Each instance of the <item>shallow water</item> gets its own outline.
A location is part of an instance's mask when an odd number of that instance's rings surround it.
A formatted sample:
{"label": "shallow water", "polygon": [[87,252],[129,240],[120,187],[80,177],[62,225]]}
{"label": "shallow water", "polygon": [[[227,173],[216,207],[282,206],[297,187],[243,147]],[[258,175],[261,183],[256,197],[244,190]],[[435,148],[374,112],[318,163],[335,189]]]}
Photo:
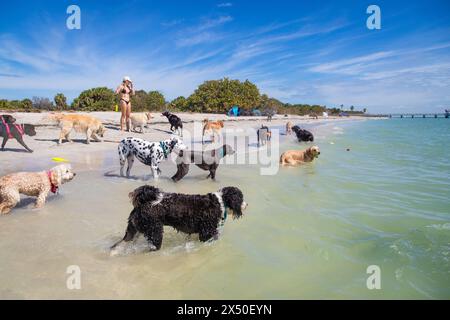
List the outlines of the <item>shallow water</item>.
{"label": "shallow water", "polygon": [[[176,185],[167,179],[175,172],[174,164],[162,164],[163,176],[157,185],[168,192],[207,193],[228,185],[236,185],[242,189],[249,206],[242,219],[227,221],[221,240],[204,245],[192,238],[166,228],[162,250],[148,253],[144,239],[140,239],[117,256],[110,256],[108,247],[122,237],[131,207],[127,195],[134,188],[148,182],[149,168],[137,162],[132,173],[138,178],[129,180],[117,177],[118,163],[115,148],[104,154],[81,155],[73,159],[75,168],[81,168],[75,180],[63,186],[60,195],[51,197],[45,207],[39,211],[31,210],[27,198],[12,214],[0,218],[0,298],[168,298],[230,299],[239,298],[353,298],[450,298],[450,162],[450,121],[446,119],[403,119],[333,123],[313,129],[322,155],[313,163],[297,168],[283,168],[274,176],[261,176],[257,165],[221,165],[216,182],[204,179],[207,174],[195,168],[186,178]],[[2,164],[0,174],[16,170],[35,170],[52,166],[50,160]],[[81,290],[67,290],[66,285],[66,267],[77,264],[81,270]],[[377,264],[381,270],[381,290],[368,290],[366,286],[366,267]],[[282,151],[300,146],[292,137],[282,137]]]}

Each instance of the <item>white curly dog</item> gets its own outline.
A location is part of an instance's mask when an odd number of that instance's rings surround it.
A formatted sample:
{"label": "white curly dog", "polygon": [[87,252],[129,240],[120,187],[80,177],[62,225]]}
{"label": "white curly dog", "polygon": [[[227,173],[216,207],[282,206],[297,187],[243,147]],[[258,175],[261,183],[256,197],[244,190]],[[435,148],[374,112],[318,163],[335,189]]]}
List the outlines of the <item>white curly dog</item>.
{"label": "white curly dog", "polygon": [[63,184],[73,179],[76,175],[69,164],[61,164],[47,171],[35,172],[19,172],[0,177],[0,214],[7,214],[20,202],[20,194],[24,194],[28,196],[37,197],[35,208],[40,208],[45,204],[47,196],[51,192],[56,193],[59,187]]}

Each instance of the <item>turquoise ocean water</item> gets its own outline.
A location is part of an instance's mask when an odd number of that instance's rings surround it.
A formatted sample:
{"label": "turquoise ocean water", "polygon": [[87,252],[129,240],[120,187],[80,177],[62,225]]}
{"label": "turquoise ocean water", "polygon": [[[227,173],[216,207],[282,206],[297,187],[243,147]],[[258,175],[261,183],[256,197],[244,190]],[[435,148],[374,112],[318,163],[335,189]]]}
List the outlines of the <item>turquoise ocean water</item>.
{"label": "turquoise ocean water", "polygon": [[[109,257],[109,246],[122,237],[131,207],[127,197],[128,192],[148,181],[105,177],[105,171],[118,170],[116,150],[99,156],[97,162],[103,164],[95,171],[80,170],[76,180],[64,186],[61,196],[50,198],[44,209],[36,212],[23,205],[0,221],[0,298],[121,298],[258,299],[262,298],[393,299],[450,299],[450,119],[395,119],[339,122],[310,127],[317,137],[315,142],[321,149],[321,156],[312,163],[295,168],[281,168],[276,176],[261,176],[257,165],[221,165],[216,182],[205,180],[205,172],[195,169],[182,182],[175,184],[167,179],[174,171],[174,164],[162,164],[163,177],[157,185],[166,191],[192,193],[207,193],[229,184],[241,187],[250,206],[241,220],[229,220],[219,241],[205,245],[167,228],[162,249],[158,252],[138,252],[147,245],[142,240],[131,253],[115,257]],[[72,291],[65,288],[66,268],[70,265],[79,265],[83,273],[82,290]],[[369,290],[366,285],[367,267],[377,265],[381,273],[381,289]],[[299,144],[293,137],[281,136],[281,150],[307,148],[308,144]],[[150,174],[148,168],[136,163],[133,173],[138,177]]]}

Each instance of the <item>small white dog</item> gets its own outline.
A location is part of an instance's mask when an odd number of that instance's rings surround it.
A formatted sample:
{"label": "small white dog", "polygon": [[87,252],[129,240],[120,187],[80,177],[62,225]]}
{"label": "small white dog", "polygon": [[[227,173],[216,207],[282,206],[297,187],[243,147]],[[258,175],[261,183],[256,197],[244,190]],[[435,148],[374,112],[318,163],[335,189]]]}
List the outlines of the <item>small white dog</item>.
{"label": "small white dog", "polygon": [[47,171],[35,172],[23,172],[15,173],[0,177],[0,214],[7,214],[20,202],[20,194],[24,194],[28,196],[38,197],[34,208],[40,208],[44,205],[49,192],[56,193],[59,187],[63,184],[73,179],[76,175],[69,164],[61,164]]}
{"label": "small white dog", "polygon": [[144,133],[144,126],[148,124],[149,122],[153,117],[151,113],[147,112],[148,113],[134,113],[130,115],[130,119],[133,131],[138,132],[135,128],[140,127],[140,133]]}

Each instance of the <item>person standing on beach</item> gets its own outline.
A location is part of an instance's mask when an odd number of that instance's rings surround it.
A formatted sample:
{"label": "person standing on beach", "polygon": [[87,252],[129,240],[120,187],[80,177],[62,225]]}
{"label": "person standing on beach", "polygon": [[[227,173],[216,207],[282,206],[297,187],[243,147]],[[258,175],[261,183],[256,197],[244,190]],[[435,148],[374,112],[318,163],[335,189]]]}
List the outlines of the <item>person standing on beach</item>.
{"label": "person standing on beach", "polygon": [[121,115],[120,126],[122,132],[123,130],[123,123],[125,120],[126,126],[126,130],[130,132],[130,125],[131,103],[131,95],[134,95],[135,93],[130,77],[125,76],[122,83],[118,87],[114,93],[119,94],[120,98],[119,104],[121,111]]}

